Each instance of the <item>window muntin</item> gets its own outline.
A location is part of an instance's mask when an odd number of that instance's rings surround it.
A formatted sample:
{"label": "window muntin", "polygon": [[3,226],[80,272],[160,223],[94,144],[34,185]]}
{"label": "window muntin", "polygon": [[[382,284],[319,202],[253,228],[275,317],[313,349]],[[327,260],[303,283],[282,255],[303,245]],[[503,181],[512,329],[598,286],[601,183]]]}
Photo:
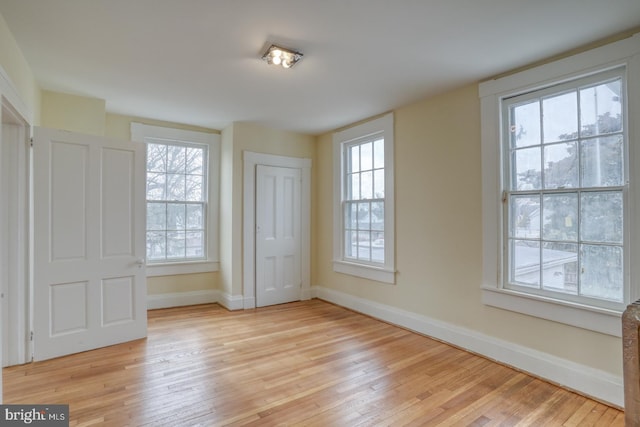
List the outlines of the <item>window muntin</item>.
{"label": "window muntin", "polygon": [[158,263],[203,260],[207,258],[206,227],[207,219],[207,167],[208,151],[206,145],[161,140],[147,138],[146,176],[147,212],[147,258],[149,263]]}
{"label": "window muntin", "polygon": [[333,139],[334,180],[333,239],[333,270],[337,272],[389,284],[395,283],[394,193],[394,115],[390,113],[380,117],[335,133]]}
{"label": "window muntin", "polygon": [[381,134],[354,142],[343,145],[344,172],[343,181],[343,189],[344,259],[352,261],[385,265],[385,232],[384,221],[385,215],[384,138]]}
{"label": "window muntin", "polygon": [[623,101],[625,89],[624,69],[619,69],[503,100],[505,159],[506,277],[505,288],[603,307],[617,308],[625,302],[628,285],[625,281],[625,232],[627,228],[626,207],[626,182],[625,157],[627,140]]}

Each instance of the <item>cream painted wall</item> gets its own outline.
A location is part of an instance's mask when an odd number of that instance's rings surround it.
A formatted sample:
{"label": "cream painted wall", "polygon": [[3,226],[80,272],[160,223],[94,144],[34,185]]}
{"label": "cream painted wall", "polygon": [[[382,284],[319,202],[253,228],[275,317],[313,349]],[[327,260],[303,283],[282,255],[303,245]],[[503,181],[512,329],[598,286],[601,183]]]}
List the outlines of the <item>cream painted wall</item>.
{"label": "cream painted wall", "polygon": [[243,193],[243,152],[248,151],[269,154],[312,159],[312,165],[315,161],[315,137],[292,132],[273,129],[250,123],[236,122],[222,132],[222,147],[221,207],[221,238],[221,261],[224,272],[221,287],[225,292],[233,296],[243,295],[242,272],[242,230],[243,213],[242,209]]}
{"label": "cream painted wall", "polygon": [[32,117],[27,117],[26,120],[32,120],[32,125],[38,125],[40,122],[40,88],[36,81],[31,69],[19,48],[3,17],[0,14],[0,66],[3,68],[25,105],[32,115]]}
{"label": "cream painted wall", "polygon": [[101,99],[74,95],[43,90],[41,97],[41,125],[44,127],[60,129],[75,132],[103,136],[105,133],[105,127],[106,101]]}
{"label": "cream painted wall", "polygon": [[212,273],[203,273],[165,276],[151,277],[147,279],[148,295],[172,294],[182,292],[187,292],[218,289],[219,275],[217,271]]}
{"label": "cream painted wall", "polygon": [[482,261],[480,113],[477,85],[474,84],[395,110],[396,260],[398,273],[395,286],[384,284],[332,272],[333,194],[332,138],[330,134],[319,136],[316,168],[317,212],[316,244],[317,252],[313,280],[314,284],[423,315],[611,373],[622,376],[622,348],[621,339],[482,305],[480,288]]}

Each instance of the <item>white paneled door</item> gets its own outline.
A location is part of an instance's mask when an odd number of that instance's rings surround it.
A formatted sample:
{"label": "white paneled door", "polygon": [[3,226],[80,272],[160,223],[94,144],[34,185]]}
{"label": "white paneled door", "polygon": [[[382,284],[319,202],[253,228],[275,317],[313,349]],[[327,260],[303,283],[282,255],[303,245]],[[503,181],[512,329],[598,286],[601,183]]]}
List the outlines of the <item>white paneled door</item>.
{"label": "white paneled door", "polygon": [[42,360],[145,337],[147,324],[146,313],[146,297],[144,213],[144,150],[142,144],[43,128],[35,128],[33,149],[34,239],[33,311],[34,360]]}
{"label": "white paneled door", "polygon": [[256,306],[265,306],[301,300],[301,169],[257,165],[256,178]]}

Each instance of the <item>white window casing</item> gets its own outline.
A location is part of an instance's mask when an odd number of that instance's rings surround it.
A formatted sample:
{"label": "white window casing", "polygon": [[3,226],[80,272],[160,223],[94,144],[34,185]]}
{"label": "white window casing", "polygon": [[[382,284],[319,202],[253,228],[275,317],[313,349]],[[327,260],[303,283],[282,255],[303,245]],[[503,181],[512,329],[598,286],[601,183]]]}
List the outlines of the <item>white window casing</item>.
{"label": "white window casing", "polygon": [[[333,137],[334,171],[334,250],[333,266],[334,271],[390,284],[395,283],[394,190],[394,136],[393,113],[381,117],[336,133]],[[352,171],[345,158],[350,147],[359,149],[363,146],[370,148],[380,141],[384,140],[384,166],[377,164]],[[384,174],[384,197],[376,191],[374,183],[366,187],[371,194],[354,196],[348,194],[347,176],[359,180],[367,174],[374,178],[376,171]],[[346,227],[344,208],[356,204],[369,206],[365,220],[355,220],[359,225]],[[345,238],[346,233],[368,234],[369,239],[363,256],[359,255],[360,249],[355,249],[356,255],[350,250],[346,250]],[[382,213],[385,218],[374,226],[373,206],[383,206]],[[378,255],[373,256],[374,247]],[[368,222],[368,227],[363,225]]]}
{"label": "white window casing", "polygon": [[208,160],[206,165],[203,165],[206,170],[206,203],[204,225],[205,250],[206,254],[200,259],[179,259],[160,262],[153,262],[147,260],[147,277],[219,271],[218,248],[218,221],[220,150],[220,135],[200,132],[154,126],[138,123],[131,123],[131,137],[133,141],[171,145],[204,146],[206,150]]}
{"label": "white window casing", "polygon": [[[640,282],[638,278],[640,266],[640,145],[637,140],[640,135],[640,121],[635,120],[640,114],[640,35],[635,35],[626,39],[521,72],[480,84],[481,119],[483,246],[483,275],[482,280],[483,300],[485,304],[616,336],[621,336],[620,317],[625,305],[640,297]],[[611,71],[622,70],[626,83],[626,102],[623,107],[626,112],[626,133],[628,150],[624,167],[628,178],[624,185],[625,198],[624,275],[625,288],[623,301],[618,304],[592,304],[586,301],[557,298],[552,294],[538,294],[509,285],[505,272],[506,252],[506,228],[507,214],[503,203],[508,183],[503,174],[504,167],[509,164],[505,159],[503,135],[503,115],[501,109],[505,100],[580,79]]]}

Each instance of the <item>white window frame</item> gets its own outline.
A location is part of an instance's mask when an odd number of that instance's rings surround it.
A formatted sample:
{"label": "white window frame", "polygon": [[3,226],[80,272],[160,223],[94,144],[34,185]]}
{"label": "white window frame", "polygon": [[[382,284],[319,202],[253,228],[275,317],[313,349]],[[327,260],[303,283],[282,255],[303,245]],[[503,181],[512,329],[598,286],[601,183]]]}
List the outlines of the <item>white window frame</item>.
{"label": "white window frame", "polygon": [[155,140],[168,143],[201,144],[207,146],[209,160],[207,165],[208,179],[207,187],[206,232],[207,258],[203,260],[168,262],[160,263],[147,263],[146,267],[147,277],[210,272],[219,271],[218,243],[219,181],[220,159],[220,146],[221,142],[220,135],[215,134],[155,126],[138,123],[131,123],[131,137],[133,141],[148,143]]}
{"label": "white window frame", "polygon": [[[395,239],[394,172],[394,123],[393,112],[381,117],[336,133],[333,136],[334,176],[334,233],[333,268],[335,272],[351,275],[389,284],[395,284]],[[343,200],[344,184],[343,180],[345,163],[343,154],[345,145],[375,135],[384,137],[384,144],[385,162],[384,166],[385,188],[384,208],[385,212],[384,227],[384,253],[385,263],[358,262],[352,259],[346,259],[344,252],[344,231]]]}
{"label": "white window frame", "polygon": [[506,184],[503,180],[502,170],[504,163],[502,145],[502,100],[508,98],[624,66],[626,72],[627,94],[626,104],[628,133],[628,155],[626,167],[629,176],[627,209],[628,221],[625,251],[627,255],[625,305],[640,297],[640,282],[638,276],[640,272],[640,220],[640,145],[638,139],[640,135],[640,122],[634,119],[640,112],[640,34],[629,38],[502,78],[479,84],[479,94],[481,102],[481,129],[483,220],[483,265],[482,296],[484,304],[620,337],[622,309],[605,308],[507,289],[504,265],[506,261],[504,243],[506,238],[503,224],[506,219],[503,208],[502,195]]}

